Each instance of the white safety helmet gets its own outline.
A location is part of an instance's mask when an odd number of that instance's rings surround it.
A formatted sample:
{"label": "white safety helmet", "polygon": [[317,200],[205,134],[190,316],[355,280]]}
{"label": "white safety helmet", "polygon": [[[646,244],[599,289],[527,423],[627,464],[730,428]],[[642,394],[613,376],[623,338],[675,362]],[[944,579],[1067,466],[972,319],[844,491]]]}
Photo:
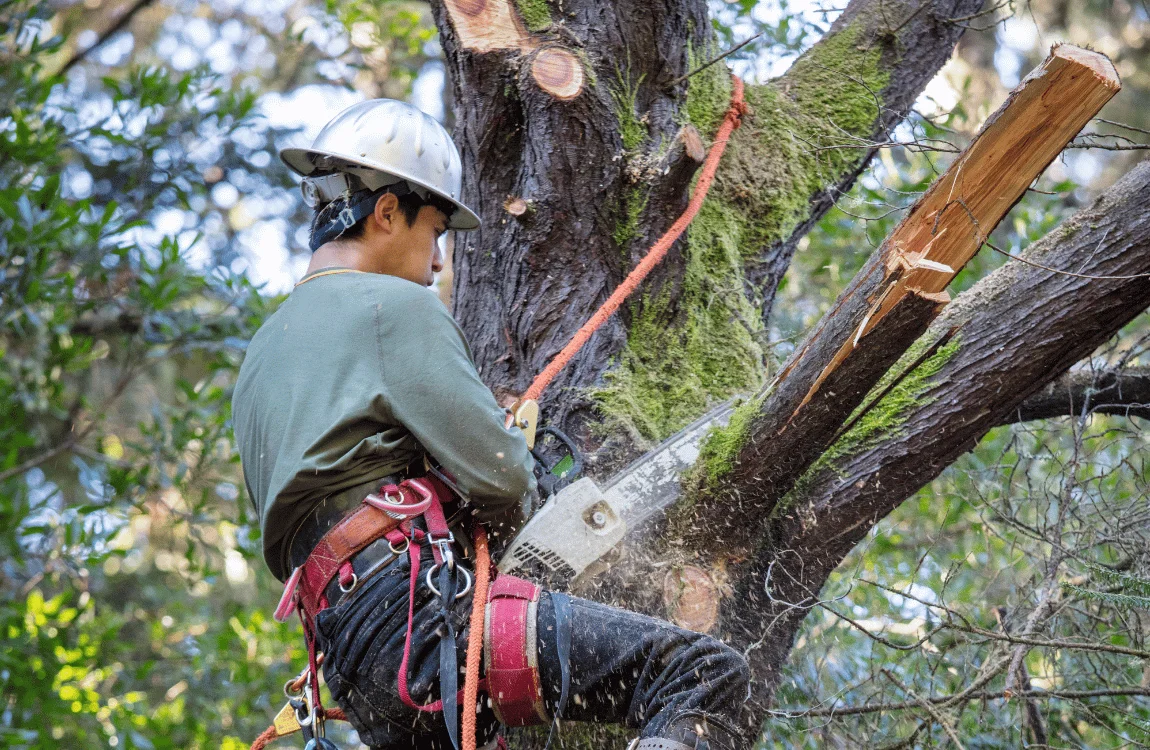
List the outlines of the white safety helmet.
{"label": "white safety helmet", "polygon": [[305,177],[301,189],[309,206],[319,207],[353,190],[352,174],[365,188],[373,190],[405,181],[410,189],[426,199],[428,191],[448,201],[456,208],[448,218],[448,229],[471,230],[480,226],[479,217],[459,200],[462,170],[459,154],[448,132],[433,118],[406,102],[388,99],[375,99],[358,103],[342,111],[321,130],[310,148],[288,148],[281,150],[280,157],[289,168]]}

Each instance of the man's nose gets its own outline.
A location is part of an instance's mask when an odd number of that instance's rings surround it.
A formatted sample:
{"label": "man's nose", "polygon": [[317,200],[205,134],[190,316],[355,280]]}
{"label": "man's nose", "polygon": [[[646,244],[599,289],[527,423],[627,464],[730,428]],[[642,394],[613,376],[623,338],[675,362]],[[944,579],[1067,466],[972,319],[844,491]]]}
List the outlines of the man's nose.
{"label": "man's nose", "polygon": [[432,271],[439,274],[443,269],[445,262],[445,251],[444,246],[447,240],[437,241],[434,244],[434,250],[432,260]]}

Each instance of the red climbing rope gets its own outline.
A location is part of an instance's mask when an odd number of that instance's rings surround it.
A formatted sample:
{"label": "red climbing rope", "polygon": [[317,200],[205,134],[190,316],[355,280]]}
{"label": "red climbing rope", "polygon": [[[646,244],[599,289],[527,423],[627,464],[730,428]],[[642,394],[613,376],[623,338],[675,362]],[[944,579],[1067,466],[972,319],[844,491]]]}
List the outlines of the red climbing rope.
{"label": "red climbing rope", "polygon": [[706,159],[691,199],[685,211],[654,245],[612,294],[576,333],[571,340],[536,377],[521,400],[537,400],[559,372],[565,367],[597,330],[619,307],[666,255],[671,246],[683,233],[699,211],[711,186],[721,157],[733,132],[740,124],[740,119],[747,110],[743,97],[743,82],[736,76],[732,76],[733,87],[730,106],[716,135],[714,143]]}
{"label": "red climbing rope", "polygon": [[477,750],[477,713],[472,707],[477,705],[480,680],[479,676],[483,643],[483,629],[482,624],[476,631],[474,623],[484,623],[486,602],[488,593],[490,577],[490,558],[486,533],[481,526],[477,526],[474,533],[475,567],[475,586],[470,623],[471,629],[468,638],[465,665],[465,675],[462,723],[462,736],[463,750]]}

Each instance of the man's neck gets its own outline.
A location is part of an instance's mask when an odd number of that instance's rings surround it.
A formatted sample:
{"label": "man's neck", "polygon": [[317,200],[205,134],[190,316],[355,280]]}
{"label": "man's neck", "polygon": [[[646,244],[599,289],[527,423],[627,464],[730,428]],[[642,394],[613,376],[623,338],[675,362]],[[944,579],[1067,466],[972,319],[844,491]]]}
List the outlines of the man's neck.
{"label": "man's neck", "polygon": [[341,241],[337,240],[323,244],[315,251],[307,269],[305,275],[331,267],[341,267],[371,273],[383,273],[376,263],[372,263],[371,259],[358,242],[352,241]]}

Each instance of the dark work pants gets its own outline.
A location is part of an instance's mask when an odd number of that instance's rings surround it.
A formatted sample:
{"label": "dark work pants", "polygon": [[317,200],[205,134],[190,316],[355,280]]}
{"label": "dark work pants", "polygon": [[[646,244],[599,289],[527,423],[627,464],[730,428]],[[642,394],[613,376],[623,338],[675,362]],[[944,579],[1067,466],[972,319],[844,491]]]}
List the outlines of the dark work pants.
{"label": "dark work pants", "polygon": [[[561,719],[625,724],[639,730],[640,736],[679,740],[693,746],[695,725],[700,724],[726,729],[715,736],[734,737],[740,710],[747,697],[749,673],[745,661],[737,652],[713,638],[688,631],[656,619],[568,596],[571,628],[570,688]],[[410,566],[405,556],[368,580],[350,598],[318,615],[319,647],[325,652],[324,677],[333,695],[365,743],[375,750],[422,748],[444,750],[451,748],[441,714],[419,712],[400,701],[397,680],[406,635]],[[439,600],[423,585],[424,572],[432,563],[430,550],[423,550],[408,671],[408,687],[414,701],[423,704],[439,698],[438,682],[441,612]],[[540,671],[547,708],[553,716],[560,696],[561,672],[557,651],[554,598],[565,595],[543,592],[538,619]],[[457,644],[461,687],[472,599],[471,593],[457,601],[451,611],[460,635]],[[481,747],[499,729],[492,710],[483,699],[478,722]],[[742,750],[750,744],[734,738],[711,742],[712,750]]]}

